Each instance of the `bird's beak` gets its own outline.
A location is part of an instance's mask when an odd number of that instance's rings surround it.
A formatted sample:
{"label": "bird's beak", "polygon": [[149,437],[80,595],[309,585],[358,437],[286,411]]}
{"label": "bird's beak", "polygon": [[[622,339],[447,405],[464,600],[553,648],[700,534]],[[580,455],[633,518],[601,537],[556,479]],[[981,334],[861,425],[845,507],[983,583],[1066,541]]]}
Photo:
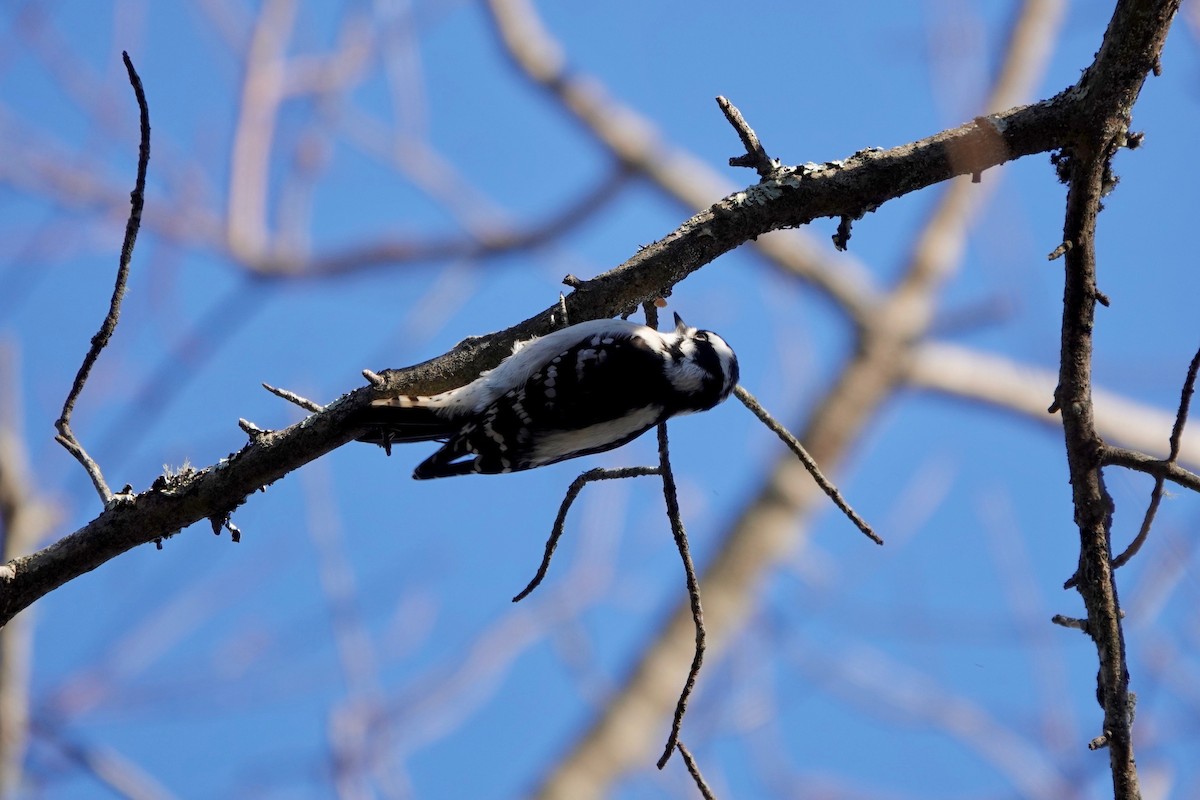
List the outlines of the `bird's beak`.
{"label": "bird's beak", "polygon": [[674,318],[676,325],[676,332],[681,334],[686,331],[688,327],[682,319],[678,313],[674,313]]}

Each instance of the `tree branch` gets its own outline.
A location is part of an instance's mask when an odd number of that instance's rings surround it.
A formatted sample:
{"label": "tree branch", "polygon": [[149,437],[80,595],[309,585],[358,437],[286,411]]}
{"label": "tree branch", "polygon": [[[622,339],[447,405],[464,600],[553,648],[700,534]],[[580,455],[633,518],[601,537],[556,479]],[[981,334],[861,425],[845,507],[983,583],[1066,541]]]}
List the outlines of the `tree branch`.
{"label": "tree branch", "polygon": [[838,489],[821,471],[815,461],[795,436],[765,410],[755,397],[741,385],[734,388],[737,399],[785,443],[806,468],[815,482],[829,498],[861,532],[877,544],[883,545],[884,541],[872,528],[845,500]]}
{"label": "tree branch", "polygon": [[1189,489],[1200,492],[1200,476],[1180,466],[1172,459],[1161,460],[1140,452],[1104,444],[1100,452],[1100,465],[1119,466],[1145,473],[1161,480],[1167,480]]}
{"label": "tree branch", "polygon": [[670,459],[667,425],[664,421],[657,426],[659,461],[659,474],[662,480],[665,504],[674,539],[684,567],[687,591],[694,630],[694,648],[692,660],[682,691],[676,704],[670,731],[664,750],[656,765],[661,771],[677,747],[683,719],[703,662],[706,646],[706,632],[699,585],[689,547],[678,499],[678,492]]}
{"label": "tree branch", "polygon": [[743,155],[729,158],[729,165],[754,168],[763,179],[769,178],[777,165],[768,155],[753,129],[748,124],[738,108],[723,96],[717,96],[716,101],[729,122],[738,134],[746,151]]}
{"label": "tree branch", "polygon": [[144,191],[150,151],[150,131],[148,107],[142,83],[127,53],[122,53],[130,82],[134,90],[140,114],[140,145],[135,187],[130,196],[130,207],[115,285],[108,312],[95,336],[74,381],[56,425],[59,434],[56,438],[84,467],[92,481],[103,503],[108,503],[113,496],[99,466],[87,453],[71,429],[70,420],[77,400],[101,351],[106,347],[117,326],[144,204]]}
{"label": "tree branch", "polygon": [[[1200,364],[1200,349],[1190,363],[1181,394],[1181,398],[1169,442],[1170,451],[1166,462],[1160,465],[1147,509],[1137,535],[1122,553],[1113,560],[1113,568],[1118,569],[1136,555],[1147,540],[1164,493],[1164,482],[1168,477],[1180,483],[1180,476],[1170,476],[1170,471],[1179,469],[1175,463],[1179,456],[1185,426]],[[1200,479],[1184,470],[1182,477]],[[1193,490],[1197,489],[1198,484],[1190,485]]]}
{"label": "tree branch", "polygon": [[633,478],[660,474],[661,467],[630,467],[613,469],[607,468],[595,468],[580,475],[571,483],[561,504],[545,546],[543,558],[533,579],[516,595],[512,598],[512,603],[520,602],[537,588],[545,578],[558,543],[563,534],[567,515],[578,495],[587,484],[598,481]]}
{"label": "tree branch", "polygon": [[1146,76],[1155,68],[1170,22],[1178,8],[1178,0],[1124,0],[1118,3],[1095,62],[1087,69],[1074,92],[1081,100],[1081,125],[1060,163],[1069,183],[1063,240],[1072,244],[1066,251],[1060,372],[1055,402],[1062,416],[1075,513],[1080,536],[1080,557],[1077,586],[1087,610],[1087,632],[1096,645],[1100,667],[1099,682],[1104,711],[1103,740],[1108,747],[1115,799],[1138,800],[1140,793],[1132,742],[1132,712],[1121,612],[1112,564],[1111,531],[1113,503],[1102,478],[1104,444],[1096,430],[1091,389],[1091,366],[1096,304],[1102,297],[1097,289],[1095,230],[1102,197],[1112,189],[1111,159],[1125,143],[1132,109]]}

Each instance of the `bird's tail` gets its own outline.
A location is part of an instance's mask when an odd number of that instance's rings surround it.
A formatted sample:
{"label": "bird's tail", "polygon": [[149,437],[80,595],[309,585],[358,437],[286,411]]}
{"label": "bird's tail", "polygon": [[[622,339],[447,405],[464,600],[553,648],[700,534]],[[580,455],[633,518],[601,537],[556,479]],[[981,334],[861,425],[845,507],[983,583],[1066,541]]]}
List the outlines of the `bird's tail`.
{"label": "bird's tail", "polygon": [[396,444],[447,439],[457,432],[461,424],[436,411],[427,397],[403,396],[374,402],[354,419],[355,426],[361,428],[362,433],[356,440],[381,445],[390,453],[391,444]]}

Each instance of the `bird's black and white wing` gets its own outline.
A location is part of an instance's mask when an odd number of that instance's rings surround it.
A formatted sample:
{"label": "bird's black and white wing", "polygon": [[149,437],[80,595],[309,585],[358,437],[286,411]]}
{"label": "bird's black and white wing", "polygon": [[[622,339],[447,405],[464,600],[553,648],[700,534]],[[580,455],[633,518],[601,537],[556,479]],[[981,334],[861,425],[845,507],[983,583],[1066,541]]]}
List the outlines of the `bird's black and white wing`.
{"label": "bird's black and white wing", "polygon": [[460,389],[429,397],[406,396],[376,402],[363,422],[367,432],[360,440],[385,444],[443,439],[445,444],[415,469],[414,478],[430,478],[473,473],[493,474],[525,470],[621,446],[672,415],[710,408],[727,397],[738,377],[736,356],[718,335],[688,327],[677,318],[676,330],[666,335],[647,326],[619,320],[599,320],[578,324],[519,345],[500,366]]}

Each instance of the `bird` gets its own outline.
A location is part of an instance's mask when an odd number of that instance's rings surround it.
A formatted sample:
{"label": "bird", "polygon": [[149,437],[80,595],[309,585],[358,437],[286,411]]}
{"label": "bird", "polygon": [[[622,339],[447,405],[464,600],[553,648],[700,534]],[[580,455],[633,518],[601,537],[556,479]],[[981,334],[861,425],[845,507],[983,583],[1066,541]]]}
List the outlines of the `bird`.
{"label": "bird", "polygon": [[470,474],[498,474],[522,471],[620,447],[673,416],[708,410],[726,400],[740,378],[737,357],[726,341],[714,332],[690,327],[675,313],[675,329],[665,332],[637,322],[614,319],[593,320],[575,324],[518,344],[498,366],[461,387],[429,396],[406,395],[374,400],[353,423],[363,431],[357,440],[384,446],[390,455],[392,444],[429,441],[442,441],[441,447],[417,466],[412,477],[420,480]]}

